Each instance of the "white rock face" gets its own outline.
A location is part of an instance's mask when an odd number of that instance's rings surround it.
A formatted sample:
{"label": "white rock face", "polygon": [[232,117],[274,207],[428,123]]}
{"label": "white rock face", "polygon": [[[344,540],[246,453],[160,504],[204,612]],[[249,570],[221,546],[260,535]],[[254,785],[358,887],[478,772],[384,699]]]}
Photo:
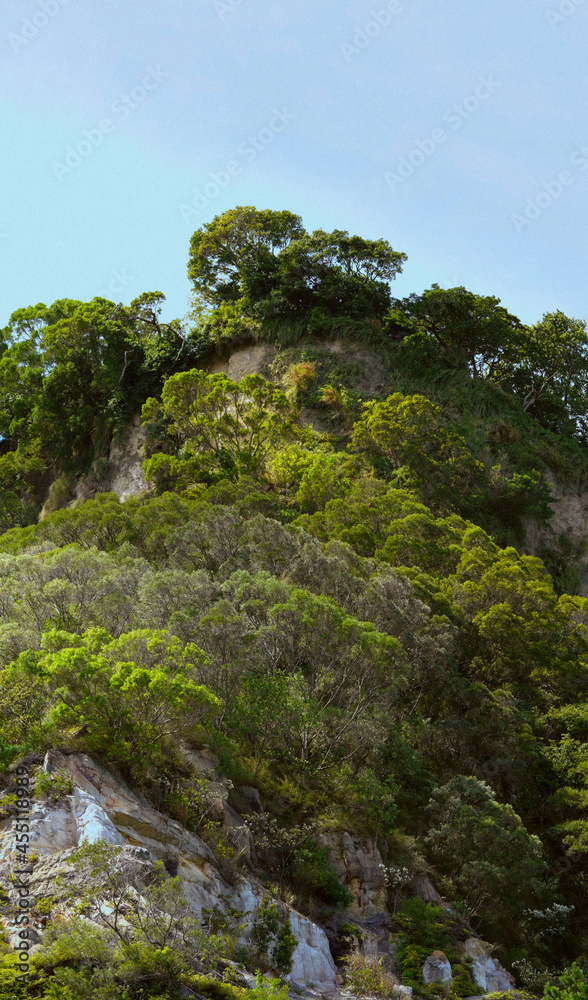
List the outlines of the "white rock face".
{"label": "white rock face", "polygon": [[513,978],[499,962],[491,957],[492,945],[479,939],[471,938],[457,946],[460,958],[469,957],[474,960],[470,971],[476,985],[486,992],[503,992],[515,989],[515,983]]}
{"label": "white rock face", "polygon": [[[252,916],[264,894],[263,886],[251,879],[239,878],[235,886],[226,883],[215,866],[213,854],[204,842],[181,825],[150,807],[120,781],[86,755],[63,755],[54,751],[47,754],[44,767],[47,771],[63,770],[71,776],[74,786],[73,794],[65,797],[57,805],[32,799],[30,846],[42,858],[33,871],[33,894],[37,899],[56,893],[55,880],[58,875],[75,886],[76,870],[67,864],[67,858],[78,845],[103,839],[112,844],[144,849],[146,858],[176,861],[185,892],[194,914],[201,918],[203,908],[210,908],[226,899],[235,908]],[[306,917],[280,903],[280,909],[289,916],[292,930],[298,941],[293,957],[292,980],[303,983],[312,981],[328,989],[335,986],[336,971],[325,932]],[[9,889],[8,875],[14,864],[14,841],[13,821],[9,819],[0,824],[0,882]]]}
{"label": "white rock face", "polygon": [[[76,823],[69,802],[54,808],[45,802],[33,800],[30,815],[31,820],[30,824],[29,845],[30,851],[42,855],[63,850],[77,844],[77,832]],[[7,819],[0,824],[0,864],[8,862],[14,848],[13,820]]]}
{"label": "white rock face", "polygon": [[228,360],[216,363],[208,369],[208,374],[225,373],[231,380],[238,381],[247,375],[261,373],[272,360],[277,352],[275,347],[267,344],[260,343],[236,349],[231,354]]}
{"label": "white rock face", "polygon": [[109,843],[120,845],[124,844],[124,839],[117,830],[102,807],[92,795],[79,788],[74,788],[74,793],[71,797],[71,807],[76,825],[77,835],[77,844],[88,843],[94,843],[100,840],[104,840]]}
{"label": "white rock face", "polygon": [[453,978],[452,974],[451,965],[444,952],[437,950],[432,953],[426,960],[422,969],[423,978],[426,984],[452,982]]}
{"label": "white rock face", "polygon": [[148,487],[144,475],[142,464],[145,458],[145,432],[138,415],[127,429],[122,438],[113,440],[110,448],[109,457],[110,470],[109,481],[105,488],[116,493],[121,500],[143,493]]}
{"label": "white rock face", "polygon": [[401,985],[399,984],[392,987],[392,995],[395,1000],[412,1000],[413,992],[412,987]]}
{"label": "white rock face", "polygon": [[298,943],[293,955],[293,961],[292,978],[299,982],[334,983],[337,974],[324,931],[315,924],[295,911],[290,910],[289,915],[292,932],[296,936]]}

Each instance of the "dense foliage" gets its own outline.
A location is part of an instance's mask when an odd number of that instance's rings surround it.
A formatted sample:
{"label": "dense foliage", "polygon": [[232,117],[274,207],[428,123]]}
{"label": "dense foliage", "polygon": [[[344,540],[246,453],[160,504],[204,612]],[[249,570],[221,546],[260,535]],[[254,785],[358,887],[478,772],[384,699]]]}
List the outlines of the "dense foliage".
{"label": "dense foliage", "polygon": [[[588,962],[588,920],[583,902],[588,884],[588,601],[579,595],[579,562],[555,533],[542,559],[524,553],[526,526],[533,520],[547,531],[556,506],[548,478],[571,490],[585,484],[588,363],[586,325],[555,312],[528,329],[492,298],[438,286],[403,301],[390,299],[389,284],[404,258],[384,243],[342,233],[305,232],[298,216],[245,208],[223,213],[192,239],[189,272],[199,297],[187,322],[160,323],[161,295],[145,295],[130,305],[62,301],[17,312],[3,334],[0,484],[0,759],[5,769],[27,752],[63,746],[93,754],[168,813],[206,837],[224,866],[237,862],[206,810],[206,788],[188,780],[178,745],[211,746],[232,782],[258,787],[267,813],[252,826],[267,886],[320,919],[337,923],[350,900],[320,839],[324,831],[350,830],[377,839],[389,876],[390,907],[404,981],[424,992],[419,972],[427,948],[444,947],[455,964],[455,998],[475,991],[452,949],[461,927],[470,927],[497,943],[523,986],[551,997],[585,995],[582,963]],[[80,997],[95,975],[95,995],[133,997],[139,969],[154,996],[166,980],[187,984],[207,950],[195,931],[196,957],[156,935],[126,939],[70,926],[52,930],[51,946],[38,968],[38,995]],[[101,490],[111,438],[141,411],[147,439],[147,492],[124,501]],[[206,374],[207,361],[240,343],[262,338],[275,348],[265,375]],[[272,942],[266,967],[285,971],[291,943],[268,898],[257,935]],[[455,918],[411,898],[411,879],[427,868],[456,909]],[[183,913],[180,886],[160,873],[152,889]],[[381,967],[352,966],[348,974],[383,989]],[[71,992],[48,992],[53,978]],[[36,517],[52,483],[43,519]],[[104,857],[89,858],[104,875]],[[326,341],[344,337],[336,351]]]}

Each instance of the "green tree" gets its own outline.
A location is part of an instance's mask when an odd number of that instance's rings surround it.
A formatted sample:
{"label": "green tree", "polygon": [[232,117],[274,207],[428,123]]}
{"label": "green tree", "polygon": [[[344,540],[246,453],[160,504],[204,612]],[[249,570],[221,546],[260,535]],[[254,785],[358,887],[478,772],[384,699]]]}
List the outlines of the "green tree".
{"label": "green tree", "polygon": [[[499,378],[503,365],[513,357],[523,329],[521,322],[500,305],[500,299],[490,296],[480,296],[461,287],[443,289],[436,284],[420,295],[414,294],[403,300],[396,300],[394,304],[401,314],[409,317],[413,325],[412,339],[424,339],[430,348],[451,363],[466,363],[473,377]],[[406,328],[401,331],[406,336]]]}
{"label": "green tree", "polygon": [[196,358],[203,345],[186,334],[180,322],[163,323],[160,317],[164,296],[159,291],[138,296],[128,307],[98,297],[87,303],[61,298],[48,307],[44,303],[14,312],[2,335],[11,345],[0,357],[0,434],[12,451],[20,444],[24,455],[43,461],[46,470],[85,472],[94,458],[105,457],[113,432],[124,428],[140,404],[150,392],[157,391],[162,379]]}
{"label": "green tree", "polygon": [[[391,302],[388,282],[400,271],[406,256],[393,250],[385,240],[367,240],[340,230],[329,233],[318,230],[309,235],[304,229],[300,218],[287,211],[258,210],[249,206],[236,208],[217,216],[194,234],[191,241],[188,273],[196,291],[208,302],[221,309],[226,302],[240,305],[245,314],[266,324],[302,320],[305,328],[319,330],[334,317],[380,320]],[[225,318],[232,321],[232,313]]]}
{"label": "green tree", "polygon": [[543,879],[546,872],[540,839],[528,833],[512,806],[497,801],[494,791],[485,783],[473,777],[458,775],[433,792],[428,808],[429,828],[425,840],[431,858],[444,877],[446,890],[462,903],[484,933],[495,937],[504,936],[506,927],[514,942],[520,935],[520,922],[526,908],[542,903],[550,893]]}
{"label": "green tree", "polygon": [[473,488],[484,482],[484,467],[474,459],[462,436],[447,427],[440,408],[424,397],[416,394],[411,396],[395,393],[382,402],[370,402],[365,405],[361,419],[354,425],[351,445],[387,462],[390,469],[396,471],[396,479],[400,470],[405,470],[399,485],[408,485],[421,495],[425,501],[441,508],[450,509]]}
{"label": "green tree", "polygon": [[557,777],[557,786],[553,798],[553,805],[560,821],[554,828],[554,832],[563,838],[563,843],[570,858],[577,863],[582,861],[588,852],[588,745],[573,737],[566,731],[558,741],[550,741],[544,752],[553,768]]}
{"label": "green tree", "polygon": [[588,984],[585,973],[578,964],[574,963],[570,968],[565,970],[557,983],[545,985],[543,996],[543,1000],[587,1000],[588,996]]}
{"label": "green tree", "polygon": [[544,314],[541,321],[527,330],[520,344],[520,354],[510,380],[511,386],[521,399],[524,411],[530,411],[539,417],[548,400],[559,402],[574,420],[585,416],[588,403],[588,335],[585,321],[567,317],[562,311]]}
{"label": "green tree", "polygon": [[[269,453],[295,432],[294,412],[286,394],[258,375],[247,375],[237,383],[223,374],[208,375],[203,371],[193,370],[175,375],[166,381],[162,394],[162,411],[170,423],[172,432],[186,442],[186,447],[219,464],[230,477],[235,478],[241,473],[257,473],[262,469]],[[148,400],[144,408],[144,420],[154,419],[154,401]]]}
{"label": "green tree", "polygon": [[473,547],[463,553],[456,572],[456,598],[471,623],[468,640],[471,666],[477,676],[490,681],[512,684],[532,702],[537,699],[548,703],[555,693],[569,699],[574,691],[586,684],[588,633],[583,619],[588,607],[586,599],[564,595],[559,599],[541,561],[533,557],[521,556],[513,549],[497,550],[493,553]]}
{"label": "green tree", "polygon": [[278,910],[277,904],[271,901],[265,895],[257,907],[250,932],[251,938],[254,945],[256,962],[260,963],[264,970],[273,969],[284,977],[290,973],[293,965],[293,954],[297,944],[297,940],[291,930],[289,917]]}
{"label": "green tree", "polygon": [[43,650],[36,654],[22,654],[16,665],[15,679],[32,675],[38,677],[46,688],[46,716],[50,724],[61,729],[73,727],[85,732],[84,742],[88,749],[116,764],[128,775],[140,776],[151,766],[161,763],[175,740],[192,732],[196,725],[211,718],[220,708],[219,700],[195,679],[195,667],[205,659],[203,652],[192,644],[185,645],[162,631],[140,630],[128,633],[114,640],[102,629],[90,629],[82,636],[53,630],[43,637]]}
{"label": "green tree", "polygon": [[45,462],[35,453],[19,449],[0,455],[0,534],[14,526],[24,526],[35,522],[39,512],[38,498],[47,482]]}
{"label": "green tree", "polygon": [[406,255],[393,250],[386,240],[368,240],[337,229],[331,233],[318,230],[293,240],[280,254],[277,286],[272,296],[258,306],[262,316],[273,319],[287,319],[297,314],[309,315],[310,329],[320,330],[333,317],[380,320],[390,305],[389,283],[400,271]]}
{"label": "green tree", "polygon": [[[71,891],[64,894],[69,902],[74,904],[78,919],[73,916],[50,923],[45,936],[44,947],[33,959],[31,995],[76,1000],[91,996],[106,1000],[142,996],[179,997],[183,986],[192,981],[193,970],[215,962],[224,954],[223,942],[218,936],[205,933],[193,914],[183,891],[180,876],[169,877],[160,860],[154,864],[126,849],[99,841],[84,845],[67,859],[67,863],[76,867],[78,876]],[[46,973],[51,973],[46,994],[36,992]],[[101,926],[96,927],[80,920],[78,915],[89,913]],[[78,885],[83,876],[83,888]]]}
{"label": "green tree", "polygon": [[205,300],[217,306],[226,300],[235,301],[243,297],[252,288],[262,293],[269,291],[278,266],[277,255],[291,240],[304,235],[301,218],[287,211],[258,210],[251,206],[239,206],[218,216],[195,232],[191,239],[188,275],[196,291],[202,294]]}
{"label": "green tree", "polygon": [[299,488],[296,494],[296,498],[302,511],[313,512],[321,509],[332,499],[345,496],[350,490],[352,482],[353,459],[348,454],[336,452],[332,454],[315,454],[310,464],[302,474]]}

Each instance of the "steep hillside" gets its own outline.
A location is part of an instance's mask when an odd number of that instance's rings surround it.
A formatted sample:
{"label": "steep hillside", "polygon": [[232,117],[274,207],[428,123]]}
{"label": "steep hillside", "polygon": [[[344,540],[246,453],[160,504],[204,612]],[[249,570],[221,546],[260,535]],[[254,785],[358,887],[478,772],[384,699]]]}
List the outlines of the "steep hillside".
{"label": "steep hillside", "polygon": [[[0,535],[0,905],[7,936],[0,964],[0,997],[82,998],[199,997],[240,1000],[256,982],[259,1000],[342,990],[346,996],[461,998],[497,991],[575,1000],[586,990],[588,850],[588,614],[584,509],[587,485],[588,340],[584,323],[554,312],[527,328],[492,298],[438,286],[399,302],[388,286],[405,258],[384,242],[304,230],[296,215],[245,209],[223,214],[194,234],[188,264],[196,298],[186,322],[161,323],[162,294],[149,292],[129,305],[65,301],[20,310],[4,330]],[[16,980],[16,948],[29,978]]]}

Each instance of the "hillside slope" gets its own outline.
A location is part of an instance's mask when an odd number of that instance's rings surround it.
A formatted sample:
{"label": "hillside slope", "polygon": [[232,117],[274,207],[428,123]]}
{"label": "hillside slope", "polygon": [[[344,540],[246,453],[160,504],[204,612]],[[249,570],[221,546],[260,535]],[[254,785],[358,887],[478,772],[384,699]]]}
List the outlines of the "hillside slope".
{"label": "hillside slope", "polygon": [[149,292],[129,305],[64,300],[15,312],[3,334],[7,344],[0,360],[0,518],[0,784],[3,914],[11,944],[31,957],[28,981],[16,982],[15,952],[7,941],[0,963],[0,983],[7,997],[140,999],[155,996],[241,1000],[259,969],[258,1000],[281,1000],[288,975],[292,991],[343,988],[348,994],[455,999],[515,987],[554,1000],[571,981],[581,997],[588,954],[588,613],[584,508],[587,482],[588,340],[584,323],[554,312],[528,328],[491,297],[438,286],[399,302],[388,286],[405,258],[384,242],[304,230],[296,215],[243,208],[222,215],[194,234],[189,269],[196,296],[187,322],[161,322],[162,294]]}

